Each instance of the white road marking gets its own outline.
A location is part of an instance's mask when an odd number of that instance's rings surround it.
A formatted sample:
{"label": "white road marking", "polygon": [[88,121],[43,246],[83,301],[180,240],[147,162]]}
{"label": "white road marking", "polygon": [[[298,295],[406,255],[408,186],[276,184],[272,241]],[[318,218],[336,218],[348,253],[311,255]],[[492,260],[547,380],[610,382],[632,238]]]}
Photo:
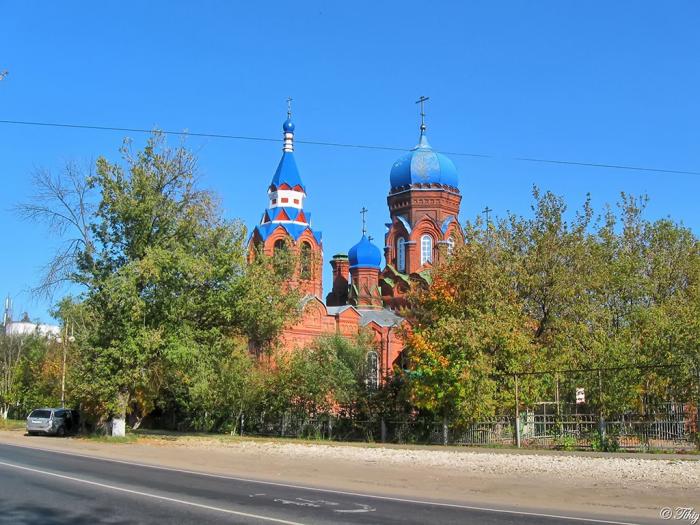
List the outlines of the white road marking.
{"label": "white road marking", "polygon": [[350,510],[346,510],[338,509],[334,510],[334,512],[341,513],[362,513],[373,512],[377,510],[371,506],[364,504],[356,503],[354,504],[360,508]]}
{"label": "white road marking", "polygon": [[[323,506],[339,506],[339,503],[322,500],[311,500],[303,498],[296,498],[293,500],[289,500],[281,498],[276,498],[272,501],[286,505],[293,505],[307,507],[319,508]],[[341,513],[359,513],[376,512],[375,508],[365,504],[359,503],[352,503],[359,508],[353,509],[334,509],[334,512]]]}
{"label": "white road marking", "polygon": [[288,525],[305,525],[298,522],[294,522],[271,517],[242,512],[232,510],[193,502],[125,488],[60,474],[33,468],[17,465],[0,461],[0,465],[21,470],[85,484],[116,491],[175,503],[218,512],[239,516]]}
{"label": "white road marking", "polygon": [[286,505],[293,505],[297,506],[308,507],[318,508],[322,505],[306,501],[289,500],[281,498],[276,498],[272,501]]}
{"label": "white road marking", "polygon": [[609,525],[641,525],[638,523],[626,522],[542,513],[474,506],[459,504],[417,500],[404,498],[359,493],[283,483],[216,474],[128,461],[89,455],[30,446],[6,443],[2,442],[0,445],[35,450],[115,463],[167,471],[242,482],[271,486],[313,491],[334,494],[361,497],[371,499],[441,507],[516,515],[561,519],[579,522]]}
{"label": "white road marking", "polygon": [[297,500],[305,502],[314,503],[322,505],[333,506],[338,506],[339,504],[340,503],[323,500],[312,500],[301,498],[296,498]]}

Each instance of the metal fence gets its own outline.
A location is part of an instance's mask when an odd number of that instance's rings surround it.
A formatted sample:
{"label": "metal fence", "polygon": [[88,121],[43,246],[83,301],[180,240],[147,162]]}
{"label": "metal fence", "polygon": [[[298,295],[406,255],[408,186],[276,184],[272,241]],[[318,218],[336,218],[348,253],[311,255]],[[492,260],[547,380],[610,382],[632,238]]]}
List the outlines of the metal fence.
{"label": "metal fence", "polygon": [[644,414],[623,414],[610,419],[601,420],[599,414],[583,413],[549,414],[537,414],[533,411],[525,411],[519,415],[520,423],[516,424],[515,417],[506,417],[495,420],[476,423],[456,432],[451,432],[448,443],[477,446],[517,445],[516,431],[519,426],[521,446],[536,448],[623,450],[650,451],[657,450],[692,450],[697,446],[698,432],[697,408],[689,404],[672,404],[672,410],[664,413]]}
{"label": "metal fence", "polygon": [[548,413],[540,407],[520,412],[518,416],[510,415],[464,425],[419,418],[393,419],[359,419],[329,415],[309,417],[287,415],[274,420],[247,420],[242,429],[243,433],[256,435],[326,440],[478,446],[519,446],[533,448],[653,451],[657,450],[688,451],[698,447],[698,412],[695,404],[669,403],[643,414],[629,413],[602,419],[600,414],[571,412],[560,407],[559,413]]}
{"label": "metal fence", "polygon": [[[682,374],[677,365],[645,365],[623,367],[510,373],[493,376],[497,381],[494,397],[501,409],[497,417],[470,423],[436,420],[413,411],[408,414],[350,416],[335,414],[310,415],[291,411],[282,414],[263,411],[229,423],[226,430],[251,435],[326,440],[501,447],[517,447],[591,450],[678,451],[700,450],[700,428],[697,408],[700,404],[700,370],[694,375]],[[145,424],[152,427],[185,430],[194,426],[173,413],[168,421],[152,417]]]}

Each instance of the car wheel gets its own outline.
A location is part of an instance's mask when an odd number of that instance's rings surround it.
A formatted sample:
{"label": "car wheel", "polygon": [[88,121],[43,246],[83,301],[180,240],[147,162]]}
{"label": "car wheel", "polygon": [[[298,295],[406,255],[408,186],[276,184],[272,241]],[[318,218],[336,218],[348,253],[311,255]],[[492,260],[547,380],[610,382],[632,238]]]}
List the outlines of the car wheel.
{"label": "car wheel", "polygon": [[36,434],[35,432],[29,431],[27,433],[28,436],[35,436]]}
{"label": "car wheel", "polygon": [[57,430],[56,435],[59,437],[65,437],[66,433],[65,428],[62,426],[60,426]]}

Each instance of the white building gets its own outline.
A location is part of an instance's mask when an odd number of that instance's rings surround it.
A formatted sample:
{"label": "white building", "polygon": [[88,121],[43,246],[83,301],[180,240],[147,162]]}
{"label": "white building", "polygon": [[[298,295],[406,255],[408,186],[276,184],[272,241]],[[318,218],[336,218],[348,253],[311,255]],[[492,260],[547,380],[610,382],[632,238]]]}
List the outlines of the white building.
{"label": "white building", "polygon": [[5,309],[3,318],[3,322],[5,329],[5,334],[9,336],[25,336],[36,335],[46,337],[59,337],[61,329],[58,325],[35,323],[30,320],[29,316],[25,313],[21,321],[13,321],[12,310],[12,300],[8,296],[5,301]]}
{"label": "white building", "polygon": [[29,322],[25,321],[21,321],[17,322],[10,322],[5,325],[5,334],[9,336],[21,336],[38,335],[46,337],[58,337],[60,334],[60,327],[56,325]]}

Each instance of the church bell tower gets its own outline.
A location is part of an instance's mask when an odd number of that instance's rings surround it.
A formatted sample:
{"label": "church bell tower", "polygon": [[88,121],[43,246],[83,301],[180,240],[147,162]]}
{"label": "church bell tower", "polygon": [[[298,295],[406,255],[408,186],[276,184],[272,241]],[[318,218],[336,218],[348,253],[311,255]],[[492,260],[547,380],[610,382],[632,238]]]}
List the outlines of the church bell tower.
{"label": "church bell tower", "polygon": [[456,167],[448,157],[435,151],[428,142],[425,118],[425,103],[428,97],[421,97],[417,102],[420,106],[421,123],[418,144],[394,163],[390,173],[390,189],[387,198],[391,222],[387,224],[384,250],[387,266],[382,274],[382,293],[387,303],[395,307],[402,303],[394,300],[406,292],[412,279],[430,280],[427,276],[437,262],[451,252],[454,246],[463,242],[463,236],[458,217],[461,200]]}
{"label": "church bell tower", "polygon": [[259,224],[254,228],[249,244],[249,256],[254,257],[257,251],[261,251],[266,255],[272,257],[282,257],[285,252],[291,255],[296,262],[296,266],[287,285],[310,295],[322,298],[322,232],[314,231],[311,226],[311,214],[303,208],[307,194],[298,169],[294,155],[294,137],[295,125],[291,118],[291,97],[288,101],[287,118],[283,124],[283,153],[268,189],[268,205],[263,214]]}

